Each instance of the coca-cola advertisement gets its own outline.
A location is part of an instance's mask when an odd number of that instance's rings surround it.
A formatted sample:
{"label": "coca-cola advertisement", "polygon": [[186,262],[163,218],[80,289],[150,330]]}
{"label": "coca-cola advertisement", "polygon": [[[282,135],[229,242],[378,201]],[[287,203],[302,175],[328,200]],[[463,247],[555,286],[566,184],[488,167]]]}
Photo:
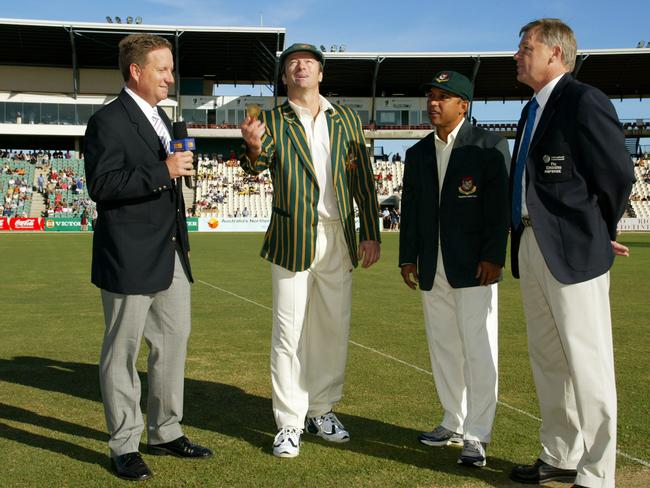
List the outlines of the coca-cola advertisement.
{"label": "coca-cola advertisement", "polygon": [[9,222],[9,219],[5,217],[0,217],[0,231],[7,231],[11,230]]}
{"label": "coca-cola advertisement", "polygon": [[14,231],[40,231],[44,230],[44,218],[10,218],[9,221],[10,229]]}

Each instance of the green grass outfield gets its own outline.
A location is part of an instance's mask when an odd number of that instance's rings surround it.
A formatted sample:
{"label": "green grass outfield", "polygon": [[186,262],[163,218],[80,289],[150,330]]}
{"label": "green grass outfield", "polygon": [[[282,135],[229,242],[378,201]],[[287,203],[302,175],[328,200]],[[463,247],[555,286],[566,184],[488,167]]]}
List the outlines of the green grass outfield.
{"label": "green grass outfield", "polygon": [[[352,441],[339,447],[306,435],[298,459],[274,459],[270,449],[275,431],[270,398],[269,356],[271,323],[270,265],[258,256],[261,234],[192,234],[193,285],[193,325],[186,370],[185,431],[192,440],[212,447],[217,453],[211,460],[194,462],[173,458],[144,456],[156,475],[146,486],[368,487],[517,486],[506,478],[512,464],[532,461],[538,453],[538,408],[527,355],[525,328],[518,284],[508,275],[500,287],[500,398],[487,467],[481,470],[456,465],[459,448],[427,448],[416,441],[417,432],[431,429],[442,415],[431,377],[419,295],[402,284],[397,267],[397,234],[384,234],[381,262],[367,270],[355,270],[351,338],[345,392],[337,411],[351,433]],[[101,486],[129,486],[110,473],[103,414],[98,390],[97,365],[103,329],[99,291],[89,282],[91,234],[15,234],[0,234],[0,487]],[[618,259],[613,269],[611,291],[619,402],[618,486],[650,486],[650,441],[650,335],[650,234],[624,234],[620,240],[631,247],[631,258]],[[145,348],[140,358],[140,370],[146,383]]]}

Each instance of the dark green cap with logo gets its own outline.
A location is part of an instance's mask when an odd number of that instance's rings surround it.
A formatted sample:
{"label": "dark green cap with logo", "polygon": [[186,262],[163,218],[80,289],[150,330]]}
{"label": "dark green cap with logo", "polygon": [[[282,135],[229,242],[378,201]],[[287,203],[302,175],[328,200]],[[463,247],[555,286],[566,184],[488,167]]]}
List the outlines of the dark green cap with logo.
{"label": "dark green cap with logo", "polygon": [[466,100],[472,100],[473,90],[470,80],[465,76],[457,72],[444,70],[437,73],[436,74],[431,82],[421,85],[422,91],[427,91],[435,87],[457,95]]}
{"label": "dark green cap with logo", "polygon": [[308,52],[314,54],[319,62],[324,66],[325,60],[323,53],[315,46],[310,44],[304,43],[294,43],[283,51],[280,56],[279,62],[281,70],[283,70],[285,59],[291,54],[298,52]]}

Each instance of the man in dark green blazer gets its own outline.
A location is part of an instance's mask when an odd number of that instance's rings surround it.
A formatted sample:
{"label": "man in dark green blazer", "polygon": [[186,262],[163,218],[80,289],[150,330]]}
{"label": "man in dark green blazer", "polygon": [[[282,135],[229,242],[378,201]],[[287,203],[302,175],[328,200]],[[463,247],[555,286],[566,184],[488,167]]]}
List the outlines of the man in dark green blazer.
{"label": "man in dark green blazer", "polygon": [[[279,431],[274,440],[273,453],[280,457],[297,457],[303,427],[329,441],[346,443],[350,435],[333,412],[331,407],[341,399],[346,361],[351,303],[351,272],[361,259],[364,268],[380,259],[378,208],[372,169],[359,116],[347,107],[332,104],[319,94],[319,84],[322,80],[324,55],[311,44],[294,44],[285,50],[280,57],[283,82],[287,85],[288,101],[258,117],[248,115],[241,127],[247,150],[241,159],[241,167],[251,175],[270,169],[274,189],[271,221],[265,236],[261,256],[272,262],[273,306],[273,324],[271,364],[274,415]],[[355,202],[358,209],[360,242],[357,250],[355,227]]]}
{"label": "man in dark green blazer", "polygon": [[497,283],[504,265],[509,222],[508,180],[506,163],[509,159],[507,142],[502,138],[472,125],[464,120],[472,94],[472,84],[464,75],[451,71],[441,71],[426,86],[428,100],[427,107],[434,131],[407,151],[403,183],[399,262],[403,281],[414,290],[418,282],[422,293],[425,322],[434,379],[444,414],[442,422],[430,432],[421,433],[419,440],[426,445],[437,446],[463,443],[463,448],[458,462],[478,466],[486,465],[485,446],[490,440],[497,399]]}

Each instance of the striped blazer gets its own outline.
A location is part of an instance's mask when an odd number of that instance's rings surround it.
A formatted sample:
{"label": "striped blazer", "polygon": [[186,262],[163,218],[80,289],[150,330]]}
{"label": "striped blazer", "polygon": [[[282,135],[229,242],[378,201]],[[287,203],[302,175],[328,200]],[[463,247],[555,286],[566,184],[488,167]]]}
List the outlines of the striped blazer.
{"label": "striped blazer", "polygon": [[[262,257],[291,271],[302,271],[308,269],[314,258],[316,242],[316,228],[318,221],[317,207],[319,198],[319,188],[304,128],[289,103],[285,103],[275,108],[262,113],[261,118],[267,129],[262,138],[262,152],[254,165],[244,153],[240,159],[242,169],[251,174],[258,174],[266,169],[270,170],[274,190],[271,220],[265,236],[261,253]],[[357,202],[359,213],[360,240],[380,240],[378,220],[378,205],[372,169],[359,116],[351,108],[333,104],[334,109],[325,111],[329,131],[333,182],[339,212],[350,257],[354,267],[358,264],[353,200]]]}

